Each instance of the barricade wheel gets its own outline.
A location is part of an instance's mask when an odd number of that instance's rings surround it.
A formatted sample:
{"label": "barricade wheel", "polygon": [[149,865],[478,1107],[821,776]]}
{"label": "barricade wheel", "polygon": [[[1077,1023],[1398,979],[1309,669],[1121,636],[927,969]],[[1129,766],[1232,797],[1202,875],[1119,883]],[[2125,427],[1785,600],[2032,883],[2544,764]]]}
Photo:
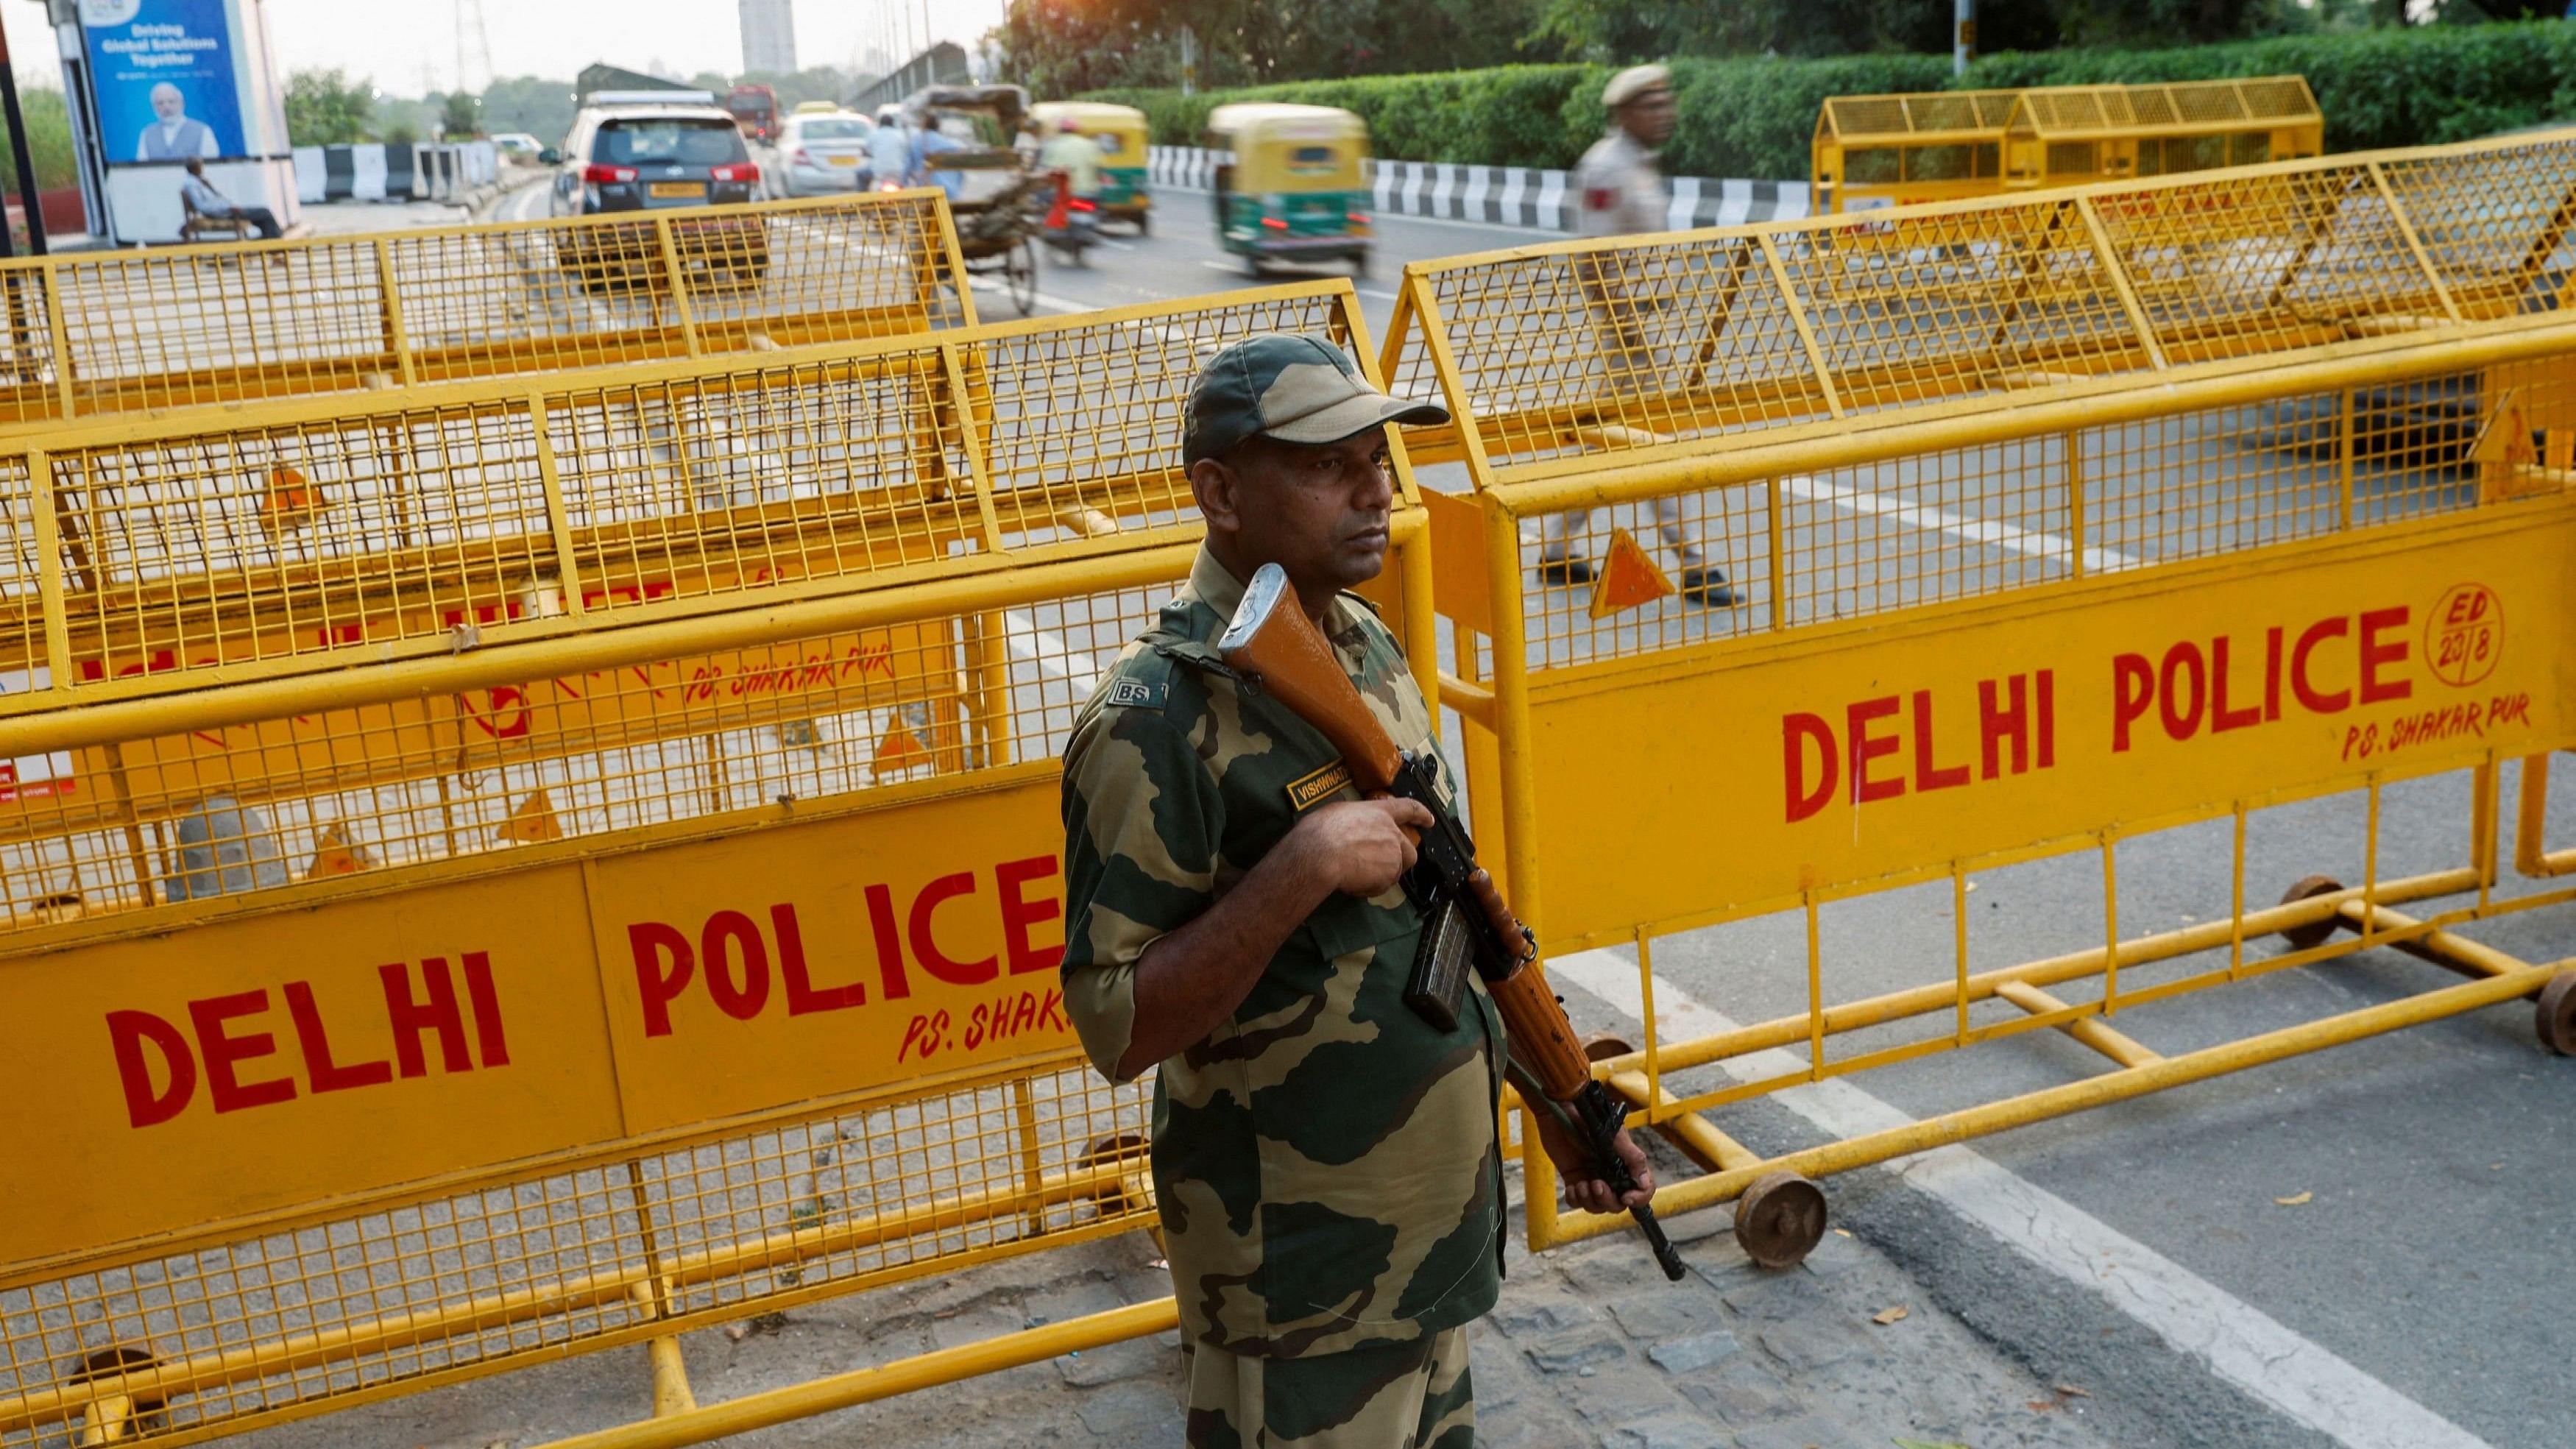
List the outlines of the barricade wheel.
{"label": "barricade wheel", "polygon": [[2576,969],[2558,974],[2541,990],[2536,1007],[2536,1029],[2542,1044],[2555,1054],[2562,1056],[2576,1056]]}
{"label": "barricade wheel", "polygon": [[1127,1132],[1096,1139],[1083,1152],[1078,1165],[1087,1170],[1116,1163],[1126,1165],[1116,1185],[1103,1188],[1093,1199],[1101,1216],[1109,1216],[1143,1207],[1147,1200],[1143,1175],[1150,1151],[1149,1141],[1143,1133]]}
{"label": "barricade wheel", "polygon": [[[1096,1139],[1085,1150],[1078,1165],[1086,1169],[1112,1164],[1125,1164],[1116,1185],[1097,1193],[1093,1200],[1096,1213],[1104,1218],[1148,1207],[1150,1199],[1146,1175],[1150,1151],[1149,1139],[1142,1133],[1127,1132]],[[1162,1229],[1158,1221],[1146,1226],[1159,1254],[1167,1252]]]}
{"label": "barricade wheel", "polygon": [[[2324,920],[2284,930],[2281,935],[2293,950],[2306,950],[2323,944],[2336,930],[2335,918],[2330,916]],[[2282,895],[2281,904],[2287,905],[2345,889],[2339,882],[2326,875],[2311,875],[2296,882]]]}
{"label": "barricade wheel", "polygon": [[1802,1175],[1786,1171],[1770,1173],[1756,1180],[1737,1201],[1734,1233],[1739,1244],[1754,1263],[1767,1268],[1786,1268],[1800,1263],[1819,1242],[1828,1224],[1828,1209],[1822,1189]]}

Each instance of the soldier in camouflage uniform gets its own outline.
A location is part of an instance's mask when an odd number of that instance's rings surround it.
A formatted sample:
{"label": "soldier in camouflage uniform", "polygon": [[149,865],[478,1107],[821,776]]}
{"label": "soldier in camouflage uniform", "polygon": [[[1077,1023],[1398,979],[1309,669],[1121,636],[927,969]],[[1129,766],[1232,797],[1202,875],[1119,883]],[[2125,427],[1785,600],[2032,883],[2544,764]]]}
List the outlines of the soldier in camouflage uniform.
{"label": "soldier in camouflage uniform", "polygon": [[[1183,452],[1209,533],[1187,585],[1105,675],[1081,715],[1066,753],[1067,1006],[1094,1065],[1117,1082],[1156,1066],[1152,1167],[1190,1363],[1188,1441],[1193,1449],[1467,1449],[1474,1433],[1464,1325],[1495,1303],[1505,1202],[1495,1120],[1505,1045],[1497,1011],[1476,987],[1449,1032],[1433,1029],[1400,1000],[1422,922],[1398,883],[1429,814],[1412,801],[1359,800],[1324,737],[1230,672],[1214,648],[1256,567],[1277,562],[1390,736],[1408,747],[1430,742],[1431,719],[1394,636],[1348,588],[1382,569],[1392,496],[1384,455],[1387,422],[1446,419],[1441,410],[1372,391],[1340,350],[1321,338],[1269,335],[1234,344],[1207,362],[1191,392]],[[1604,1212],[1624,1206],[1552,1121],[1541,1132],[1577,1206]],[[1620,1142],[1650,1194],[1643,1154]]]}

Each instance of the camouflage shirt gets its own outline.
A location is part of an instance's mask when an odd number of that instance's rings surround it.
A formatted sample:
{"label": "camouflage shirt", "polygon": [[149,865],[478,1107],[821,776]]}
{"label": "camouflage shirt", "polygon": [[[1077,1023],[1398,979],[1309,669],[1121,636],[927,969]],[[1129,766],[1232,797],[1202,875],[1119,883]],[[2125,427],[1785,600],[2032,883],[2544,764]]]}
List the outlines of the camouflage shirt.
{"label": "camouflage shirt", "polygon": [[[1484,1314],[1498,1296],[1502,1200],[1496,1117],[1503,1044],[1498,1015],[1476,986],[1454,1032],[1436,1032],[1400,1000],[1422,923],[1399,886],[1369,900],[1336,893],[1296,929],[1235,1013],[1206,1039],[1160,1064],[1154,1093],[1152,1163],[1180,1315],[1190,1337],[1239,1354],[1301,1357],[1426,1336]],[[1312,807],[1357,795],[1333,777],[1339,759],[1324,738],[1277,702],[1239,684],[1213,650],[1244,589],[1203,549],[1186,587],[1103,677],[1074,728],[1064,775],[1068,925],[1063,970],[1067,1008],[1095,1066],[1113,1078],[1132,1037],[1135,963],[1149,944],[1207,911]],[[1431,720],[1394,637],[1366,606],[1345,595],[1322,623],[1366,701],[1401,745],[1429,746]]]}

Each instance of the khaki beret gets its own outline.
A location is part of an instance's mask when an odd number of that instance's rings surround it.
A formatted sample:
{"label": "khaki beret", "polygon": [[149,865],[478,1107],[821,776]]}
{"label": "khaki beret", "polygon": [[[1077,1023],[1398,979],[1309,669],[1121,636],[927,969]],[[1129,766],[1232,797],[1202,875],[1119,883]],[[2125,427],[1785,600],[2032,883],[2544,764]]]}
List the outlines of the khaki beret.
{"label": "khaki beret", "polygon": [[1654,90],[1669,90],[1671,83],[1669,70],[1664,65],[1650,64],[1628,68],[1610,79],[1603,93],[1603,102],[1606,108],[1616,109],[1633,101]]}

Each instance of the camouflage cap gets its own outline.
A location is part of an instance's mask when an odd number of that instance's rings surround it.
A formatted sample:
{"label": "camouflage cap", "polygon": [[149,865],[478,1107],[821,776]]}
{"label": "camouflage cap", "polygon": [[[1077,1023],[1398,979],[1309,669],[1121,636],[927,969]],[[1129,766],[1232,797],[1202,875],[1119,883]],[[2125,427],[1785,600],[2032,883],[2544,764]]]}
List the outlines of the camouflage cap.
{"label": "camouflage cap", "polygon": [[1321,337],[1272,332],[1236,341],[1206,360],[1193,383],[1187,405],[1183,450],[1184,466],[1221,455],[1255,434],[1302,445],[1336,443],[1390,422],[1441,424],[1449,419],[1447,409],[1432,403],[1397,399],[1371,388],[1342,349]]}

